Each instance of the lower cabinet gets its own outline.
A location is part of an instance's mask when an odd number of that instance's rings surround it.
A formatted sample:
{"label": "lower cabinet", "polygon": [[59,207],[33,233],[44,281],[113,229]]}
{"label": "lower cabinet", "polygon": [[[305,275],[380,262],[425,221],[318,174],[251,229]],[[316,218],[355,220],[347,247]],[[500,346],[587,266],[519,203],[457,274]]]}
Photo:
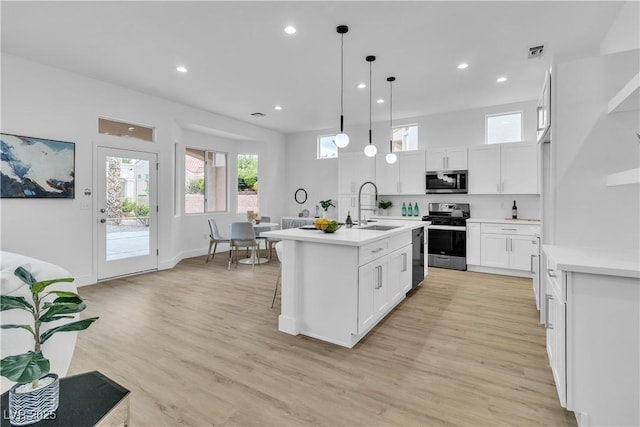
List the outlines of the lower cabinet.
{"label": "lower cabinet", "polygon": [[410,260],[412,245],[407,245],[386,255],[382,256],[359,267],[358,282],[358,334],[364,333],[374,325],[384,316],[391,306],[400,301],[411,288],[411,275]]}
{"label": "lower cabinet", "polygon": [[[523,271],[534,273],[534,258],[538,252],[537,239],[534,234],[539,232],[539,226],[517,225],[481,224],[480,231],[480,266]],[[467,261],[468,265],[474,263]]]}
{"label": "lower cabinet", "polygon": [[546,316],[545,325],[546,331],[546,347],[548,356],[561,406],[566,407],[566,315],[566,301],[563,293],[564,287],[563,282],[562,273],[551,269],[547,269],[546,280],[547,282],[545,300]]}

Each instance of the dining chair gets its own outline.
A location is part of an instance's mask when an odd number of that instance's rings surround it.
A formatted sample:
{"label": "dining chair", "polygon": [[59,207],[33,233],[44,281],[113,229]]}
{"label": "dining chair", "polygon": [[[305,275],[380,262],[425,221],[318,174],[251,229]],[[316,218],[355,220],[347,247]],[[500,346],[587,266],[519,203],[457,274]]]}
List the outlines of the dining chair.
{"label": "dining chair", "polygon": [[[214,258],[218,243],[227,243],[231,240],[228,237],[224,237],[220,235],[218,230],[217,225],[214,219],[208,219],[208,222],[210,230],[210,240],[208,252],[206,262],[207,264],[209,261],[209,256],[211,256],[211,261]],[[213,254],[212,251],[212,245],[213,247]]]}
{"label": "dining chair", "polygon": [[236,267],[238,264],[238,252],[239,248],[251,249],[252,269],[255,269],[255,261],[258,254],[256,252],[259,248],[252,223],[248,222],[233,222],[231,225],[231,229],[230,246],[228,268],[230,270],[234,252],[235,252]]}
{"label": "dining chair", "polygon": [[[260,236],[261,231],[269,231],[264,229],[261,230],[259,226],[256,226],[256,236],[259,241],[265,241],[265,250],[268,254],[268,259],[271,260],[272,258],[272,254],[274,245],[281,240],[276,238]],[[261,216],[261,221],[267,223],[271,222],[271,216]]]}
{"label": "dining chair", "polygon": [[282,241],[278,241],[280,242],[275,243],[276,255],[281,264],[280,265],[278,276],[275,285],[274,293],[272,301],[271,308],[273,308],[278,288],[278,283],[281,282],[282,276],[282,245],[283,245]]}
{"label": "dining chair", "polygon": [[[258,240],[258,246],[261,241],[265,241],[265,251],[267,251],[268,240],[269,239],[263,236],[260,236],[261,232],[270,230],[270,227],[260,227],[258,223],[257,225],[253,226],[255,231],[257,242]],[[271,222],[271,217],[269,216],[261,216],[261,222],[267,223]]]}

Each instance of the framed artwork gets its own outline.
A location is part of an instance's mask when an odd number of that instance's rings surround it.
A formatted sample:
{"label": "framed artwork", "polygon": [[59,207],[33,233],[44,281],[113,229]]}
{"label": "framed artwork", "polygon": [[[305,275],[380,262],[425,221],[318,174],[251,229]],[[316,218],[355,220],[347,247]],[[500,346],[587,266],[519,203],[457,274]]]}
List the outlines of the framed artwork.
{"label": "framed artwork", "polygon": [[75,143],[32,137],[8,134],[0,134],[0,172],[1,176],[0,191],[0,198],[68,198],[73,199],[75,195]]}

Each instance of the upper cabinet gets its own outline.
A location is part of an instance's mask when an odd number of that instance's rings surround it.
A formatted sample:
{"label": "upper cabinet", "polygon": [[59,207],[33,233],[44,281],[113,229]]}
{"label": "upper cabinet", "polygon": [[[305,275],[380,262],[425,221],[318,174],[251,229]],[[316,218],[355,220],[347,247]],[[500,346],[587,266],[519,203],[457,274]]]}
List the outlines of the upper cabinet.
{"label": "upper cabinet", "polygon": [[468,166],[467,153],[468,147],[450,147],[448,148],[443,148],[429,149],[426,151],[427,159],[427,171],[463,170],[467,170]]}
{"label": "upper cabinet", "polygon": [[508,143],[469,147],[469,194],[538,194],[538,154],[537,143]]}
{"label": "upper cabinet", "polygon": [[397,162],[393,164],[388,164],[383,155],[376,156],[376,183],[379,194],[390,195],[413,195],[425,193],[425,151],[415,150],[417,151],[409,151],[397,152],[398,158]]}
{"label": "upper cabinet", "polygon": [[365,182],[375,180],[375,159],[370,157],[365,156],[363,152],[341,152],[338,159],[339,189],[339,194],[357,194],[360,186]]}
{"label": "upper cabinet", "polygon": [[551,112],[551,69],[546,72],[546,73],[541,94],[537,106],[537,142],[549,142],[550,140]]}

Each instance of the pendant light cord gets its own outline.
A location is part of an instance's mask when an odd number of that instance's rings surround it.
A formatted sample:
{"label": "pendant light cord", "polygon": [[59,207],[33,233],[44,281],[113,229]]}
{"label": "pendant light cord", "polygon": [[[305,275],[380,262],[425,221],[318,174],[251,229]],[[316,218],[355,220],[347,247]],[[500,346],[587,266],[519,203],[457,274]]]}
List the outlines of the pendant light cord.
{"label": "pendant light cord", "polygon": [[[340,99],[341,109],[341,117],[343,114],[343,99],[344,73],[344,69],[343,65],[344,55],[343,49],[344,41],[344,34],[341,34],[341,95]],[[342,131],[342,124],[341,122],[341,133]]]}
{"label": "pendant light cord", "polygon": [[369,144],[373,143],[372,142],[372,112],[371,114],[372,109],[371,105],[372,101],[372,90],[371,86],[372,78],[372,61],[369,61],[370,66],[369,95],[369,120],[370,124],[369,135]]}

